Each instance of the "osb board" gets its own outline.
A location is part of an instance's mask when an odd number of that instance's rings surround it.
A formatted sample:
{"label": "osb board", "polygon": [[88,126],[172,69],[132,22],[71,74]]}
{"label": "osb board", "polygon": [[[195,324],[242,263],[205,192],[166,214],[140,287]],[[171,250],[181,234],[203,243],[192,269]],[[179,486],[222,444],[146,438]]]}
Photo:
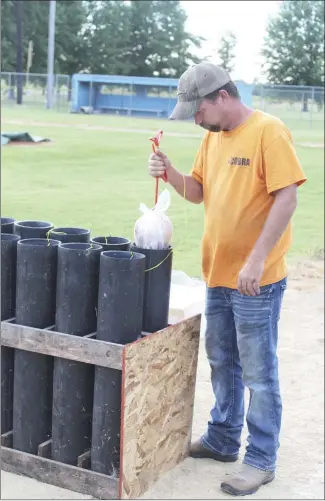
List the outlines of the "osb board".
{"label": "osb board", "polygon": [[123,381],[121,437],[121,465],[120,498],[134,499],[142,494],[163,474],[174,467],[188,455],[191,433],[200,332],[200,315],[197,315],[126,346],[123,355]]}

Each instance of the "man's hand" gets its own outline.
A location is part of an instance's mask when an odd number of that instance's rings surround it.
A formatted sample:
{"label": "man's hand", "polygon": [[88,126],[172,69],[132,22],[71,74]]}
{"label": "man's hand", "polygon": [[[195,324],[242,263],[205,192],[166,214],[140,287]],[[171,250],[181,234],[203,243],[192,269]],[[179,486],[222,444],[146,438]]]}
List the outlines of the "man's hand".
{"label": "man's hand", "polygon": [[157,152],[152,154],[149,158],[149,162],[148,166],[149,170],[149,174],[153,177],[162,177],[166,171],[167,174],[171,167],[171,163],[167,156],[159,150]]}
{"label": "man's hand", "polygon": [[278,190],[273,193],[274,197],[274,201],[269,214],[258,239],[245,265],[239,273],[238,282],[237,286],[240,293],[252,296],[256,296],[260,293],[259,284],[263,274],[265,261],[269,253],[282,235],[288,224],[297,206],[297,185],[293,184],[282,189]]}
{"label": "man's hand", "polygon": [[203,201],[203,186],[190,175],[185,175],[175,169],[166,155],[159,150],[157,152],[152,154],[149,158],[148,166],[149,174],[155,178],[163,177],[166,172],[166,177],[164,180],[174,187],[178,194],[185,198],[192,203],[198,204]]}
{"label": "man's hand", "polygon": [[264,261],[260,259],[249,259],[240,272],[238,278],[238,282],[237,286],[240,293],[246,295],[252,296],[256,296],[260,294],[260,290],[259,285],[264,269]]}

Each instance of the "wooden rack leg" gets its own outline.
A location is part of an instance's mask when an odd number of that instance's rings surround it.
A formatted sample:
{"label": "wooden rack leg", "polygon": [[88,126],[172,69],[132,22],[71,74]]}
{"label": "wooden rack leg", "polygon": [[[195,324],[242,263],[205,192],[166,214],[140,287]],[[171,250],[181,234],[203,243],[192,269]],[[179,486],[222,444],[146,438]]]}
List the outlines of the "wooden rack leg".
{"label": "wooden rack leg", "polygon": [[78,456],[77,465],[78,467],[86,469],[90,469],[91,463],[91,451],[89,450]]}
{"label": "wooden rack leg", "polygon": [[1,435],[1,446],[9,448],[12,448],[13,442],[13,431],[11,430]]}
{"label": "wooden rack leg", "polygon": [[38,446],[38,456],[50,459],[51,457],[52,439],[50,439],[42,443]]}

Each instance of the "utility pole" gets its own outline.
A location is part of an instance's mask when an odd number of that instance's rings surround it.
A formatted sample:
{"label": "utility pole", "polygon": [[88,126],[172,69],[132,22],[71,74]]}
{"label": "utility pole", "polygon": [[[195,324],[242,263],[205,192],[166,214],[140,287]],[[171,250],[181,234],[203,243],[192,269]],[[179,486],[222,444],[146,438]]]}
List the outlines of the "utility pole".
{"label": "utility pole", "polygon": [[49,5],[49,13],[48,36],[48,65],[47,74],[48,72],[47,81],[47,109],[51,109],[53,105],[53,94],[54,72],[54,55],[55,33],[55,18],[56,4],[56,0],[50,0]]}
{"label": "utility pole", "polygon": [[22,4],[21,0],[15,0],[16,21],[16,25],[17,47],[17,104],[21,105],[22,103],[23,92],[22,77]]}

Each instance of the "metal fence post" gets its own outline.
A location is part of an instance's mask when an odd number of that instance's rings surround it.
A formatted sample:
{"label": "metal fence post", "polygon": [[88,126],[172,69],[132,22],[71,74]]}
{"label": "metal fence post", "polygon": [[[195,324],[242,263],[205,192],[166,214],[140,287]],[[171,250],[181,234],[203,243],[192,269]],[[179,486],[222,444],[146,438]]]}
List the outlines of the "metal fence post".
{"label": "metal fence post", "polygon": [[67,76],[66,80],[67,92],[67,98],[68,110],[72,99],[72,76]]}
{"label": "metal fence post", "polygon": [[55,103],[54,103],[57,109],[58,111],[60,107],[60,93],[59,80],[59,76],[57,73],[55,76],[54,93],[55,99]]}
{"label": "metal fence post", "polygon": [[12,88],[11,77],[11,73],[9,73],[8,76],[8,95],[9,101],[11,100]]}
{"label": "metal fence post", "polygon": [[48,65],[47,88],[47,101],[46,108],[51,109],[53,105],[53,81],[54,71],[53,73],[54,65],[54,53],[55,31],[56,0],[50,0],[49,5],[49,13],[48,28],[49,32],[48,37]]}
{"label": "metal fence post", "polygon": [[90,82],[89,95],[89,107],[93,106],[92,105],[92,99],[93,87],[93,83],[92,78]]}
{"label": "metal fence post", "polygon": [[129,102],[130,114],[132,113],[132,109],[133,97],[133,82],[131,82],[130,86],[130,90],[131,94]]}
{"label": "metal fence post", "polygon": [[315,95],[315,90],[313,86],[312,88],[312,96],[311,100],[310,117],[310,128],[313,128],[313,111]]}

